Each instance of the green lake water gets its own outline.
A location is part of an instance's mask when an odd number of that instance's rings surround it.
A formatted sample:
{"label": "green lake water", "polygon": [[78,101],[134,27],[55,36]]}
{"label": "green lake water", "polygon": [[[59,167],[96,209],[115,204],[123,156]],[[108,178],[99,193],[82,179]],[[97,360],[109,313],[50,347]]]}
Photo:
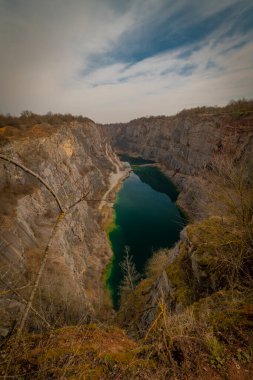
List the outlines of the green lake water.
{"label": "green lake water", "polygon": [[132,165],[133,171],[123,184],[117,195],[116,201],[114,205],[115,217],[115,222],[108,234],[114,254],[110,267],[107,274],[107,286],[110,290],[114,306],[117,310],[119,306],[119,286],[122,280],[122,274],[120,265],[125,256],[125,245],[131,249],[129,253],[132,257],[138,272],[143,274],[148,260],[154,252],[160,248],[171,247],[179,240],[180,231],[186,223],[185,219],[175,204],[178,193],[175,187],[169,180],[157,167],[151,166],[140,166],[134,165],[137,159],[128,159]]}

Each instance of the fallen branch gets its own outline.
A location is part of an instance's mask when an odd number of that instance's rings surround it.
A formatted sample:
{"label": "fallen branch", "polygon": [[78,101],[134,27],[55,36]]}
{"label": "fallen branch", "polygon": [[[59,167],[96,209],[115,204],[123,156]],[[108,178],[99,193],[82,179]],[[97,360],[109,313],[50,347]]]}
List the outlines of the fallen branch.
{"label": "fallen branch", "polygon": [[8,157],[4,155],[0,154],[0,158],[22,169],[26,172],[38,179],[48,190],[53,196],[55,199],[61,211],[63,212],[64,210],[59,199],[57,195],[50,185],[48,185],[46,181],[41,177],[37,174],[25,166],[15,160]]}

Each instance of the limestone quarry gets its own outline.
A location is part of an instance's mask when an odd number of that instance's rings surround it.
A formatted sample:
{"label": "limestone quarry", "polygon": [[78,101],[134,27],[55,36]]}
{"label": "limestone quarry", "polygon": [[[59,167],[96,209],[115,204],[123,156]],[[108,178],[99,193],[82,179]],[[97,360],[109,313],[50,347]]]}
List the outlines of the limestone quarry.
{"label": "limestone quarry", "polygon": [[[0,131],[0,204],[1,212],[0,237],[0,334],[3,344],[1,373],[13,376],[25,373],[24,378],[145,379],[194,379],[250,379],[252,374],[252,225],[253,116],[252,102],[245,102],[222,108],[214,107],[185,110],[174,116],[158,116],[136,119],[127,123],[99,125],[86,118],[64,117],[49,117],[32,114],[16,118],[2,117]],[[113,254],[105,230],[118,189],[131,170],[120,161],[117,155],[122,153],[154,161],[179,189],[178,204],[188,216],[188,223],[174,249],[157,251],[150,262],[145,276],[122,296],[120,312],[114,312],[104,279],[105,273]],[[25,356],[17,351],[17,344],[22,339]],[[210,193],[220,196],[210,198]]]}

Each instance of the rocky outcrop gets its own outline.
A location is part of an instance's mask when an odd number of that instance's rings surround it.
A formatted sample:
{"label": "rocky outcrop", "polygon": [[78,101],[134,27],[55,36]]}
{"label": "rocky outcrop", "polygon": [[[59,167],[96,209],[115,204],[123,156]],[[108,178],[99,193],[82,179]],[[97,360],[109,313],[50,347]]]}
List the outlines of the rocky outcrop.
{"label": "rocky outcrop", "polygon": [[[100,127],[89,120],[81,123],[76,121],[55,126],[44,123],[27,127],[21,125],[19,129],[11,127],[0,128],[0,152],[2,156],[9,158],[36,173],[48,184],[57,197],[63,210],[68,210],[60,221],[50,246],[50,251],[33,305],[34,309],[30,314],[29,326],[41,326],[46,321],[54,325],[65,323],[73,323],[85,318],[98,304],[103,302],[103,290],[102,275],[112,253],[105,234],[101,226],[101,213],[98,208],[105,194],[109,195],[108,188],[112,188],[110,177],[116,173],[119,180],[121,174],[120,164],[106,140]],[[0,234],[1,268],[0,275],[1,285],[0,308],[1,334],[5,336],[18,319],[26,304],[54,225],[60,210],[56,200],[44,185],[35,177],[13,163],[0,159],[0,197],[1,217]]]}
{"label": "rocky outcrop", "polygon": [[252,242],[253,231],[252,186],[249,178],[243,178],[243,171],[238,172],[236,167],[229,178],[227,173],[226,183],[230,186],[225,188],[224,178],[219,178],[222,185],[217,191],[222,199],[222,186],[225,191],[222,215],[214,215],[198,222],[187,225],[181,232],[179,242],[171,249],[164,249],[155,253],[148,264],[147,277],[137,285],[134,298],[136,314],[140,316],[137,324],[140,331],[147,330],[158,315],[162,301],[171,315],[186,310],[188,306],[194,307],[209,297],[214,298],[218,295],[227,292],[232,294],[237,289],[246,294],[252,292],[252,282],[253,274],[251,262],[253,257]]}
{"label": "rocky outcrop", "polygon": [[159,163],[172,179],[182,192],[179,199],[179,204],[187,210],[189,214],[195,218],[203,217],[203,211],[198,205],[199,200],[204,197],[205,191],[203,184],[203,178],[209,169],[214,159],[219,155],[232,157],[234,161],[246,160],[248,166],[253,150],[253,117],[251,112],[234,113],[225,108],[204,109],[185,110],[175,116],[169,117],[162,116],[137,119],[127,123],[105,125],[104,129],[110,138],[113,146],[119,152],[154,160]]}

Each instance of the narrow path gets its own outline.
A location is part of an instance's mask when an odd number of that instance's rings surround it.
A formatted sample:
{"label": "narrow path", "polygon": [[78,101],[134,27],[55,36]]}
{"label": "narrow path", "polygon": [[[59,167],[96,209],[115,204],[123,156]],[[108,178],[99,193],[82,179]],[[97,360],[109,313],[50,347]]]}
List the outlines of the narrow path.
{"label": "narrow path", "polygon": [[119,162],[117,157],[116,156],[112,151],[113,156],[114,155],[113,159],[108,149],[108,145],[107,142],[105,147],[106,155],[115,167],[116,168],[116,172],[111,173],[109,179],[109,187],[105,194],[103,196],[99,205],[98,209],[101,211],[103,207],[107,202],[106,198],[107,198],[110,193],[118,184],[121,181],[128,176],[129,172],[129,169],[125,168],[122,169]]}

